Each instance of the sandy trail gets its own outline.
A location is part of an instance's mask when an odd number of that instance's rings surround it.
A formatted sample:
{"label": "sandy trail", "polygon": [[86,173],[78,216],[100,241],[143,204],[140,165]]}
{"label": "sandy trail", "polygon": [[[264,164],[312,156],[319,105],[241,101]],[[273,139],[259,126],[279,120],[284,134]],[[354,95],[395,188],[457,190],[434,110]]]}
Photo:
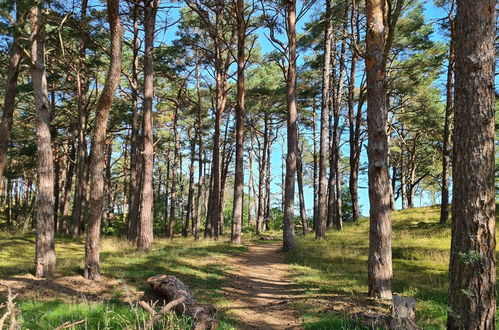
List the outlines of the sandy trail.
{"label": "sandy trail", "polygon": [[275,243],[270,244],[248,245],[250,251],[234,258],[231,264],[232,270],[230,271],[232,280],[221,288],[230,302],[227,312],[235,317],[241,325],[240,329],[302,329],[302,323],[301,314],[292,307],[292,303],[302,298],[300,289],[291,285],[291,277],[289,266],[284,263],[284,255],[280,253],[281,243]]}

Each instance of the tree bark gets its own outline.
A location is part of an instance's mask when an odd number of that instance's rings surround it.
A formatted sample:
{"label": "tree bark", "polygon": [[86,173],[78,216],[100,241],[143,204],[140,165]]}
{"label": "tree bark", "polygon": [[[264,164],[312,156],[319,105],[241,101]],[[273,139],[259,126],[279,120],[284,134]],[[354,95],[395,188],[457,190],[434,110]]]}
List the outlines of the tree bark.
{"label": "tree bark", "polygon": [[100,231],[103,210],[104,196],[104,179],[103,175],[105,163],[105,142],[108,119],[111,106],[115,96],[115,92],[118,86],[121,70],[121,48],[123,32],[119,16],[119,0],[108,0],[107,5],[107,13],[110,30],[111,47],[110,52],[110,64],[103,90],[97,102],[95,124],[92,140],[92,156],[89,170],[90,174],[91,187],[89,211],[85,251],[85,260],[84,275],[86,279],[97,280],[100,278],[100,253],[99,249]]}
{"label": "tree bark", "polygon": [[[349,185],[349,189],[352,205],[352,221],[356,222],[359,218],[358,185],[358,175],[360,164],[360,135],[361,115],[362,111],[360,106],[357,109],[357,114],[354,113],[355,109],[354,105],[355,103],[355,89],[356,67],[358,56],[355,52],[353,52],[351,62],[349,83],[348,90],[348,108],[349,130],[350,160],[349,161],[350,168]],[[362,105],[361,95],[359,95],[358,103]]]}
{"label": "tree bark", "polygon": [[194,214],[194,181],[195,169],[194,165],[195,159],[195,146],[196,142],[192,134],[192,127],[188,129],[188,134],[190,146],[190,157],[189,174],[188,197],[186,209],[187,209],[185,220],[185,224],[183,227],[182,233],[183,237],[187,237],[189,232],[189,224],[192,223],[192,234],[194,235],[195,228],[196,226],[196,222]]}
{"label": "tree bark", "polygon": [[143,172],[141,192],[141,197],[140,216],[137,239],[137,250],[142,251],[150,251],[153,240],[153,204],[154,200],[153,193],[153,163],[154,157],[153,116],[152,112],[154,92],[154,69],[153,65],[154,47],[154,39],[156,15],[157,9],[159,5],[159,0],[145,0],[145,19],[144,23],[145,33],[144,75],[143,125],[143,150],[142,154],[143,168]]}
{"label": "tree bark", "polygon": [[164,275],[157,275],[150,278],[147,281],[155,292],[166,297],[168,301],[174,301],[180,298],[183,298],[183,303],[176,305],[175,310],[180,313],[192,318],[194,322],[193,330],[202,330],[207,329],[212,330],[216,329],[218,325],[216,309],[214,305],[203,305],[199,304],[186,285],[174,276]]}
{"label": "tree bark", "polygon": [[[5,87],[5,93],[0,124],[0,191],[3,191],[3,175],[7,160],[7,151],[10,140],[10,135],[13,123],[13,115],[15,107],[15,101],[17,94],[17,88],[20,65],[21,57],[21,48],[19,44],[19,27],[15,26],[14,29],[13,40],[10,48],[11,52],[7,70],[7,79]],[[18,24],[20,21],[21,13],[23,9],[20,5],[20,1],[16,1],[16,13]]]}
{"label": "tree bark", "polygon": [[[80,236],[81,224],[85,202],[87,197],[86,187],[88,171],[87,166],[87,151],[86,134],[87,108],[87,96],[88,84],[85,78],[86,72],[86,45],[85,38],[81,38],[80,43],[79,65],[76,74],[76,93],[78,114],[77,139],[77,166],[76,170],[77,176],[75,187],[72,216],[72,221],[70,229],[72,237],[76,238]],[[82,30],[85,30],[87,25],[87,10],[88,0],[81,0],[81,14],[80,19],[82,26]]]}
{"label": "tree bark", "polygon": [[[335,87],[332,101],[334,122],[333,126],[332,147],[332,159],[330,173],[334,173],[334,186],[335,192],[334,203],[334,207],[328,211],[328,222],[332,224],[335,229],[341,230],[343,226],[342,207],[341,176],[341,171],[340,167],[341,155],[340,145],[341,141],[341,133],[339,129],[339,124],[341,112],[341,104],[343,92],[345,69],[345,63],[346,43],[344,39],[341,44],[341,47],[339,63],[339,74],[337,84]],[[346,31],[346,21],[344,24],[344,28]],[[345,11],[345,18],[347,14]]]}
{"label": "tree bark", "polygon": [[264,212],[265,198],[264,194],[265,178],[265,169],[267,161],[267,150],[269,143],[269,130],[268,115],[265,115],[264,122],[264,127],[263,138],[264,138],[262,151],[259,163],[259,173],[258,196],[257,221],[256,222],[256,234],[261,234],[264,217]]}
{"label": "tree bark", "polygon": [[448,66],[447,71],[446,94],[446,99],[443,142],[442,151],[442,178],[441,201],[440,223],[444,224],[448,223],[449,217],[449,196],[450,174],[450,166],[452,147],[452,129],[451,124],[452,120],[453,108],[454,68],[454,42],[453,38],[454,30],[453,26],[454,24],[454,19],[449,18],[450,30],[451,34],[449,48]]}
{"label": "tree bark", "polygon": [[140,161],[140,155],[141,145],[139,136],[138,91],[139,41],[139,27],[138,18],[140,6],[140,2],[135,2],[133,6],[133,34],[132,51],[133,55],[132,64],[131,84],[132,114],[131,120],[130,163],[130,192],[128,216],[128,232],[127,237],[130,243],[134,243],[137,239],[138,225],[140,213],[140,199],[141,193],[142,171],[141,169],[143,162]]}
{"label": "tree bark", "polygon": [[391,240],[391,227],[388,166],[388,147],[387,124],[386,94],[384,56],[386,27],[385,22],[387,8],[385,2],[380,0],[366,0],[367,25],[366,44],[367,96],[368,105],[367,109],[368,115],[368,175],[370,210],[370,226],[368,268],[368,296],[384,299],[392,299],[392,263]]}
{"label": "tree bark", "polygon": [[56,264],[54,220],[54,168],[50,129],[50,112],[47,86],[45,60],[45,18],[39,5],[35,5],[31,10],[31,29],[32,33],[31,44],[31,71],[36,112],[37,161],[37,183],[38,189],[36,199],[36,232],[35,255],[35,277],[48,277],[52,275],[55,270]]}
{"label": "tree bark", "polygon": [[318,240],[325,237],[327,225],[328,201],[327,177],[328,153],[328,121],[330,114],[330,96],[331,56],[333,40],[332,4],[332,0],[326,0],[326,26],[324,43],[325,49],[323,57],[322,88],[321,115],[319,162],[318,208],[318,212],[315,236]]}
{"label": "tree bark", "polygon": [[178,106],[175,106],[174,114],[173,127],[174,147],[173,164],[172,162],[171,177],[170,208],[168,227],[167,238],[173,239],[174,234],[174,230],[176,218],[176,204],[177,180],[177,176],[179,156],[180,143],[178,135],[177,125],[178,119]]}
{"label": "tree bark", "polygon": [[236,117],[236,151],[234,184],[233,213],[231,239],[232,244],[241,244],[241,237],[243,210],[244,173],[244,131],[245,119],[244,115],[245,109],[245,79],[244,75],[245,59],[245,50],[246,22],[244,12],[244,0],[237,0],[235,6],[236,11],[237,33],[238,38],[237,45],[237,94]]}
{"label": "tree bark", "polygon": [[289,60],[286,78],[286,96],[287,118],[287,150],[286,167],[284,213],[283,240],[282,252],[288,252],[293,251],[295,247],[294,238],[295,233],[294,226],[294,207],[295,179],[297,160],[297,116],[296,93],[296,49],[297,45],[296,32],[296,0],[289,0],[286,5],[287,17],[287,31],[289,54]]}
{"label": "tree bark", "polygon": [[455,22],[455,76],[456,80],[455,98],[453,180],[452,229],[451,251],[449,272],[450,276],[449,299],[448,329],[494,329],[496,314],[496,289],[495,188],[494,184],[495,156],[494,148],[495,102],[494,80],[495,76],[495,53],[496,21],[495,12],[496,0],[483,0],[481,1],[457,1],[457,12]]}
{"label": "tree bark", "polygon": [[71,190],[72,186],[75,167],[76,147],[73,145],[70,146],[71,150],[67,158],[65,181],[64,187],[64,191],[60,209],[62,215],[59,227],[59,232],[66,234],[68,233],[68,225],[67,221],[70,214],[70,206]]}
{"label": "tree bark", "polygon": [[203,181],[203,149],[202,118],[201,95],[199,59],[197,51],[196,52],[196,86],[198,105],[198,109],[196,123],[196,131],[198,146],[198,184],[197,205],[195,225],[193,227],[193,235],[196,241],[199,239],[199,232],[201,224],[202,215],[202,211]]}
{"label": "tree bark", "polygon": [[302,226],[302,231],[304,235],[308,232],[306,209],[304,196],[303,177],[303,167],[301,150],[297,150],[297,179],[299,194],[300,211],[300,215]]}

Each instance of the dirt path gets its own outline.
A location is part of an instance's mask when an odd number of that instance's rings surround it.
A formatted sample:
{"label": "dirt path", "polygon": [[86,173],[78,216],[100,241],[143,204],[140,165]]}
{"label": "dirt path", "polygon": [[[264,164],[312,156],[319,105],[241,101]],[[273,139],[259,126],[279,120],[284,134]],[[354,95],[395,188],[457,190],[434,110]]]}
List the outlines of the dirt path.
{"label": "dirt path", "polygon": [[271,243],[273,244],[249,245],[250,251],[238,257],[234,257],[231,266],[232,281],[222,288],[227,297],[231,302],[228,308],[227,312],[235,317],[241,325],[240,329],[301,329],[302,320],[299,312],[293,309],[292,303],[301,298],[300,289],[292,286],[289,266],[284,263],[284,256],[280,252],[281,243]]}

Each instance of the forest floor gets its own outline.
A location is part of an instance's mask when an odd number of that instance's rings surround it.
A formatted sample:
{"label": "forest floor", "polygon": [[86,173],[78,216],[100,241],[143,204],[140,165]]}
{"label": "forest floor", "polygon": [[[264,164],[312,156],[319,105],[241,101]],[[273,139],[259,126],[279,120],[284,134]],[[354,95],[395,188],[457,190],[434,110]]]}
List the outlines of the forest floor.
{"label": "forest floor", "polygon": [[227,312],[239,321],[240,329],[302,329],[301,312],[294,308],[294,303],[303,298],[303,290],[292,284],[292,277],[290,266],[285,263],[285,256],[280,251],[282,243],[272,242],[273,243],[247,245],[250,251],[230,259],[230,268],[231,280],[222,288],[230,302],[227,308]]}
{"label": "forest floor", "polygon": [[[159,238],[155,240],[152,251],[141,254],[125,240],[106,236],[101,241],[101,281],[86,281],[82,276],[84,245],[83,239],[75,240],[68,237],[57,236],[56,249],[58,261],[56,275],[50,279],[37,279],[33,276],[34,236],[30,234],[0,233],[0,281],[11,286],[14,293],[18,293],[16,300],[20,313],[18,320],[25,329],[54,329],[66,322],[85,321],[74,329],[110,329],[139,328],[150,317],[135,303],[139,300],[157,300],[146,282],[148,277],[159,274],[171,274],[182,280],[202,303],[214,304],[220,312],[220,330],[249,329],[367,329],[358,323],[351,321],[352,314],[359,312],[388,313],[388,305],[367,297],[367,265],[369,221],[364,218],[355,223],[346,223],[343,231],[328,231],[326,240],[316,241],[312,234],[296,236],[296,252],[288,254],[280,253],[281,241],[259,241],[257,237],[245,233],[245,246],[233,246],[226,240],[213,241],[176,238],[172,241]],[[424,329],[444,329],[446,325],[450,236],[450,225],[438,224],[439,206],[394,212],[392,217],[393,237],[393,292],[417,298],[416,322]],[[169,315],[158,328],[174,329],[188,329],[190,321],[177,315]],[[0,285],[0,304],[5,298],[5,291]],[[277,231],[267,234],[281,236]]]}

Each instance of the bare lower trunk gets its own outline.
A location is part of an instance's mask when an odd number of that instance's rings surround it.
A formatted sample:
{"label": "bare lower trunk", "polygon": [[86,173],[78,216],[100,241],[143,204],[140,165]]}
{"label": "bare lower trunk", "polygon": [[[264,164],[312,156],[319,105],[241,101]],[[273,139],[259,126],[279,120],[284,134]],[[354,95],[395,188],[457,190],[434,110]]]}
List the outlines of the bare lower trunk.
{"label": "bare lower trunk", "polygon": [[494,116],[495,108],[495,93],[494,89],[496,21],[495,14],[496,0],[484,0],[482,1],[458,1],[457,6],[455,38],[455,75],[456,79],[455,100],[453,179],[452,228],[451,252],[449,272],[450,276],[449,297],[448,329],[496,329],[496,288],[495,187]]}
{"label": "bare lower trunk", "polygon": [[105,163],[105,139],[110,109],[119,83],[121,68],[121,48],[123,31],[119,17],[119,0],[109,0],[107,3],[107,11],[110,28],[111,49],[110,50],[110,66],[102,92],[97,102],[95,124],[92,140],[92,156],[89,170],[91,186],[89,206],[89,212],[85,250],[85,260],[84,275],[86,279],[97,280],[100,278],[100,252],[99,247],[101,222],[102,218],[104,197],[104,179],[103,175]]}
{"label": "bare lower trunk", "polygon": [[[333,154],[330,172],[335,172],[334,180],[335,198],[333,199],[334,207],[329,210],[333,212],[328,214],[328,222],[332,224],[335,229],[341,230],[343,225],[342,210],[341,173],[340,165],[341,157],[340,143],[341,141],[341,133],[339,129],[339,124],[344,82],[345,68],[345,63],[346,43],[344,39],[341,44],[341,49],[339,61],[339,74],[337,84],[334,89],[334,93],[332,101],[334,118],[332,141],[332,154]],[[346,22],[344,27],[346,30]],[[347,13],[345,12],[345,18]]]}
{"label": "bare lower trunk", "polygon": [[257,213],[256,230],[256,234],[260,234],[262,231],[264,216],[264,208],[265,198],[264,194],[265,176],[265,171],[267,155],[267,150],[269,143],[269,130],[268,117],[266,114],[264,121],[264,127],[263,138],[264,138],[262,151],[259,164],[259,173],[258,196],[258,206]]}
{"label": "bare lower trunk", "polygon": [[[86,179],[88,171],[87,166],[87,152],[86,133],[87,107],[87,93],[88,85],[85,78],[86,70],[86,49],[85,38],[82,38],[80,42],[79,66],[76,75],[76,93],[78,113],[77,160],[75,191],[74,196],[72,219],[70,230],[73,238],[76,238],[80,236],[81,223],[83,215],[84,205],[87,197],[86,186]],[[81,5],[81,19],[82,29],[86,29],[86,13],[88,0],[82,0]]]}
{"label": "bare lower trunk", "polygon": [[190,154],[191,152],[190,158],[189,173],[188,196],[186,210],[187,210],[185,220],[185,225],[183,228],[182,233],[183,237],[187,237],[189,232],[189,223],[192,223],[192,234],[194,235],[196,224],[194,213],[194,180],[195,170],[194,166],[195,156],[195,140],[192,134],[192,129],[189,129],[188,132],[190,144]]}
{"label": "bare lower trunk", "polygon": [[384,2],[380,0],[366,0],[367,21],[366,56],[368,115],[368,159],[369,163],[368,174],[370,210],[370,226],[368,268],[368,296],[384,299],[392,299],[392,263],[390,202],[389,193],[390,185],[388,173],[388,152],[387,119],[384,55],[385,45],[385,34],[384,17],[387,9]]}
{"label": "bare lower trunk", "polygon": [[[7,160],[7,151],[10,139],[10,134],[13,123],[13,116],[15,105],[15,101],[17,94],[17,87],[20,64],[21,56],[21,48],[19,44],[19,37],[17,32],[14,32],[13,40],[11,46],[11,51],[7,71],[7,80],[5,86],[5,91],[4,102],[2,108],[2,114],[0,124],[0,193],[3,189],[3,173]],[[21,15],[22,8],[19,5],[20,1],[16,1],[16,13],[18,20]],[[16,30],[18,26],[13,29]]]}
{"label": "bare lower trunk", "polygon": [[297,152],[297,115],[296,92],[296,5],[296,0],[291,0],[286,3],[287,9],[287,30],[289,53],[289,60],[286,78],[286,96],[287,118],[287,150],[286,167],[284,213],[283,240],[283,252],[293,251],[295,247],[294,238],[295,233],[294,226],[294,207],[295,179],[297,159],[296,150]]}
{"label": "bare lower trunk", "polygon": [[326,0],[326,26],[324,43],[325,49],[323,57],[322,90],[320,140],[319,173],[318,196],[318,212],[315,236],[319,239],[325,238],[327,224],[328,202],[328,181],[327,177],[328,151],[328,121],[330,114],[330,85],[331,55],[333,39],[333,24],[331,15],[332,7],[332,0]]}
{"label": "bare lower trunk", "polygon": [[316,231],[316,227],[318,220],[318,171],[319,167],[318,165],[317,142],[317,117],[316,110],[314,107],[313,116],[313,196],[314,194],[313,203],[313,229],[314,233]]}
{"label": "bare lower trunk", "polygon": [[233,204],[233,213],[231,239],[232,244],[241,244],[241,237],[243,210],[244,173],[244,129],[245,121],[244,117],[245,107],[245,79],[244,75],[245,57],[245,40],[246,28],[244,12],[244,0],[236,0],[236,17],[238,34],[237,53],[237,95],[236,118],[236,150]]}
{"label": "bare lower trunk", "polygon": [[38,188],[36,200],[36,233],[35,256],[35,273],[36,277],[47,277],[52,275],[55,270],[56,264],[55,244],[54,235],[54,176],[53,159],[50,129],[50,113],[47,87],[45,61],[45,33],[44,18],[40,7],[37,5],[31,9],[31,28],[33,37],[31,43],[31,71],[33,83],[33,88],[36,111],[37,160],[37,184]]}
{"label": "bare lower trunk", "polygon": [[153,116],[152,112],[154,92],[154,71],[153,64],[154,40],[156,13],[159,5],[159,0],[145,0],[145,19],[144,23],[145,31],[144,77],[143,123],[143,151],[142,149],[143,172],[141,194],[140,218],[139,222],[137,240],[137,249],[140,251],[150,251],[153,239],[153,204],[154,200],[153,193],[153,167],[154,153],[153,146],[154,142],[153,133]]}
{"label": "bare lower trunk", "polygon": [[[360,163],[360,151],[361,147],[360,142],[360,127],[362,108],[360,105],[357,109],[357,114],[354,114],[355,108],[354,106],[356,67],[358,56],[353,52],[351,61],[350,74],[348,90],[348,102],[349,134],[350,156],[349,162],[350,166],[349,185],[349,189],[352,206],[352,221],[356,222],[359,218],[358,185],[358,175]],[[361,94],[357,103],[362,104],[361,99]]]}
{"label": "bare lower trunk", "polygon": [[450,168],[452,145],[452,129],[451,124],[453,111],[454,63],[454,55],[453,28],[454,22],[452,18],[448,21],[450,21],[451,40],[449,48],[449,53],[447,73],[446,92],[446,101],[444,125],[444,131],[442,151],[442,178],[441,201],[441,206],[440,223],[444,224],[448,223],[449,215],[449,196],[450,174]]}
{"label": "bare lower trunk", "polygon": [[63,197],[61,203],[60,212],[62,215],[60,222],[59,228],[59,232],[66,234],[68,233],[68,225],[67,221],[70,214],[70,205],[71,191],[73,180],[75,165],[76,150],[75,145],[71,146],[71,150],[66,163],[66,171],[64,189]]}
{"label": "bare lower trunk", "polygon": [[142,163],[140,155],[141,146],[139,135],[138,92],[139,40],[138,41],[139,27],[138,18],[140,6],[139,1],[133,4],[133,38],[132,51],[133,55],[131,81],[131,97],[132,107],[130,153],[130,192],[128,216],[128,232],[127,237],[129,242],[133,243],[137,240],[138,225],[140,213],[140,204],[142,173]]}
{"label": "bare lower trunk", "polygon": [[172,167],[171,172],[171,183],[170,202],[170,206],[168,227],[167,238],[173,239],[174,234],[174,230],[176,218],[176,195],[178,182],[177,181],[177,175],[179,156],[180,143],[178,135],[177,127],[178,115],[178,108],[176,105],[174,113],[173,127],[174,143],[174,151]]}
{"label": "bare lower trunk", "polygon": [[301,157],[301,153],[299,150],[297,153],[297,180],[299,193],[300,213],[303,234],[306,234],[308,230],[306,211],[304,195],[303,178],[303,166]]}

